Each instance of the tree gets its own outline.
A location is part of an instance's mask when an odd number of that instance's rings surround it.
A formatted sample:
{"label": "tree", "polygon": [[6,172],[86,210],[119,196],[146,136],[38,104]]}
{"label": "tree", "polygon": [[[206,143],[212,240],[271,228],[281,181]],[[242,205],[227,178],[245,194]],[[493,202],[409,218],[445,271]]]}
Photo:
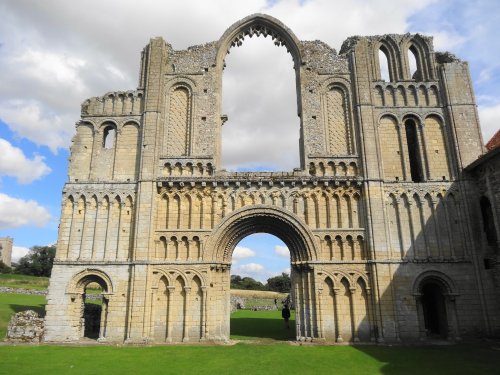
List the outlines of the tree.
{"label": "tree", "polygon": [[0,260],[0,273],[4,274],[8,274],[12,273],[12,268],[3,263],[4,262]]}
{"label": "tree", "polygon": [[231,283],[230,287],[233,289],[259,290],[266,290],[266,287],[261,282],[257,281],[250,277],[242,277],[238,275],[231,275]]}
{"label": "tree", "polygon": [[280,276],[276,276],[267,280],[267,288],[272,291],[280,292],[285,293],[289,293],[291,289],[291,281],[290,277],[288,273],[283,272]]}
{"label": "tree", "polygon": [[52,246],[33,246],[30,250],[28,254],[20,259],[14,273],[29,275],[50,277],[56,250],[56,248],[53,244]]}

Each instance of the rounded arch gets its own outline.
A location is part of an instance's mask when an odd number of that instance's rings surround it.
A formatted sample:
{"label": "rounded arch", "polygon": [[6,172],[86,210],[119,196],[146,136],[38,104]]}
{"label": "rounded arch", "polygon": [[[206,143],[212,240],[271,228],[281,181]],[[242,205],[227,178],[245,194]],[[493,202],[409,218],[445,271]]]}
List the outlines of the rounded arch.
{"label": "rounded arch", "polygon": [[389,112],[384,112],[379,115],[377,123],[379,127],[383,118],[389,118],[395,121],[396,125],[399,126],[399,120],[397,115],[393,113]]}
{"label": "rounded arch", "polygon": [[136,128],[140,128],[141,126],[140,122],[138,120],[134,119],[132,119],[128,118],[123,121],[121,126],[122,128],[129,125],[134,125],[138,127]]}
{"label": "rounded arch", "polygon": [[424,116],[425,120],[429,119],[433,119],[437,120],[442,128],[445,128],[446,121],[445,123],[444,119],[440,113],[433,111],[428,111],[430,112],[426,112]]}
{"label": "rounded arch", "polygon": [[173,78],[165,83],[165,92],[168,93],[178,88],[184,88],[188,91],[190,96],[191,96],[193,92],[193,88],[196,88],[196,82],[189,77],[187,76],[181,75],[174,78]]}
{"label": "rounded arch", "polygon": [[98,128],[101,130],[107,127],[108,126],[114,126],[116,130],[118,128],[118,124],[115,120],[110,118],[106,118],[99,123]]}
{"label": "rounded arch", "polygon": [[98,127],[101,125],[97,126],[95,122],[89,119],[85,119],[85,120],[78,121],[76,125],[77,127],[77,128],[81,126],[86,126],[91,128],[94,133]]}
{"label": "rounded arch", "polygon": [[411,119],[416,122],[417,125],[422,126],[423,122],[423,120],[421,116],[417,113],[413,111],[407,111],[403,114],[402,119],[403,124],[407,120]]}
{"label": "rounded arch", "polygon": [[265,37],[270,36],[275,40],[275,45],[284,45],[291,54],[294,61],[295,70],[301,67],[302,59],[299,47],[300,42],[293,32],[280,21],[273,17],[263,14],[253,14],[235,23],[226,30],[217,43],[217,48],[216,65],[222,68],[224,59],[231,47],[241,45],[245,36],[262,35]]}
{"label": "rounded arch", "polygon": [[455,295],[458,294],[454,283],[452,279],[448,276],[440,271],[431,270],[423,272],[417,276],[413,284],[413,294],[418,295],[422,294],[422,287],[429,283],[433,283],[439,285],[442,289],[443,294]]}
{"label": "rounded arch", "polygon": [[92,282],[98,283],[102,288],[106,294],[113,294],[113,285],[111,279],[108,274],[101,270],[97,269],[86,269],[73,276],[68,286],[67,292],[72,293],[83,294],[87,285]]}
{"label": "rounded arch", "polygon": [[229,263],[234,249],[239,241],[250,234],[262,232],[274,235],[282,240],[289,247],[292,262],[308,261],[317,260],[317,246],[314,236],[306,224],[295,215],[281,208],[275,206],[261,205],[255,206],[248,206],[235,210],[222,221],[217,227],[207,242],[206,249],[213,252],[208,257],[220,262]]}

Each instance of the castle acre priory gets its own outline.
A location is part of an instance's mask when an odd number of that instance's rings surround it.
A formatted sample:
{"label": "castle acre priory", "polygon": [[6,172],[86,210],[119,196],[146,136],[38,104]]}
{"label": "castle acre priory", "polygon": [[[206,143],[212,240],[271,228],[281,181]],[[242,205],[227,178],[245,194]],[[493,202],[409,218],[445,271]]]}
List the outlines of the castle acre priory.
{"label": "castle acre priory", "polygon": [[[233,24],[217,41],[176,51],[161,38],[153,38],[142,52],[138,88],[91,98],[83,102],[71,150],[68,182],[64,185],[57,251],[48,294],[45,342],[76,342],[86,337],[85,293],[89,284],[102,286],[103,304],[97,324],[99,342],[144,343],[226,341],[230,334],[230,269],[234,247],[247,235],[263,232],[277,236],[289,247],[293,297],[296,307],[296,340],[335,342],[397,342],[491,336],[500,333],[500,266],[498,252],[500,196],[499,153],[477,160],[485,153],[468,66],[453,55],[434,51],[432,37],[415,34],[351,37],[344,42],[339,53],[322,41],[300,41],[281,21],[258,13]],[[300,119],[300,168],[284,172],[229,172],[220,168],[221,128],[227,118],[221,111],[223,64],[229,50],[240,45],[247,36],[271,37],[276,45],[285,47],[293,58],[297,92],[297,112]],[[417,63],[412,73],[409,55]],[[386,66],[390,77],[381,78]]]}

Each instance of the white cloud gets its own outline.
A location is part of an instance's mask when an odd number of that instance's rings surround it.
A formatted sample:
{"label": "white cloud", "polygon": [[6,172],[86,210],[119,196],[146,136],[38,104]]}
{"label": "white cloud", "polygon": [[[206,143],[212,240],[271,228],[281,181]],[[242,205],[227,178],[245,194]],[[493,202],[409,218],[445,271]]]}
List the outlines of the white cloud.
{"label": "white cloud", "polygon": [[8,229],[15,228],[27,225],[34,225],[37,227],[44,227],[52,217],[46,208],[41,206],[35,200],[26,200],[14,198],[0,192],[0,229]]}
{"label": "white cloud", "polygon": [[481,124],[483,131],[484,141],[485,145],[491,138],[500,128],[500,103],[492,106],[479,106],[478,108]]}
{"label": "white cloud", "polygon": [[256,254],[254,251],[249,248],[240,246],[236,246],[235,251],[234,249],[232,258],[234,263],[234,260],[240,260],[246,258],[254,257]]}
{"label": "white cloud", "polygon": [[427,32],[423,32],[423,34],[433,36],[434,49],[437,51],[451,51],[462,45],[468,41],[464,36],[454,33],[443,31],[434,31],[431,33]]}
{"label": "white cloud", "polygon": [[66,86],[78,92],[84,92],[86,86],[80,74],[80,70],[87,65],[85,61],[76,57],[72,57],[67,55],[54,53],[49,51],[35,50],[31,48],[27,48],[18,56],[12,57],[12,62],[18,69],[22,70],[26,76],[33,80],[41,82],[50,87],[58,88],[62,86]]}
{"label": "white cloud", "polygon": [[6,123],[12,131],[19,136],[30,140],[38,145],[47,145],[55,154],[58,148],[64,148],[68,146],[72,135],[74,131],[74,126],[67,126],[75,122],[71,121],[68,116],[64,117],[54,113],[44,111],[44,104],[32,101],[18,100],[8,100],[10,101],[0,102],[0,119]]}
{"label": "white cloud", "polygon": [[[0,3],[2,41],[0,59],[0,70],[3,74],[0,89],[0,116],[17,135],[49,147],[52,151],[69,146],[74,122],[78,120],[80,105],[87,97],[101,95],[108,91],[132,89],[136,86],[140,52],[151,37],[160,35],[176,49],[184,49],[189,46],[217,40],[231,24],[253,13],[265,13],[277,18],[292,30],[300,40],[320,39],[339,51],[342,41],[352,35],[368,35],[423,31],[434,35],[435,49],[470,51],[484,65],[479,80],[487,81],[488,75],[494,75],[500,59],[492,57],[499,48],[484,48],[484,44],[499,45],[494,31],[497,24],[495,6],[489,2],[463,3],[455,15],[449,3],[435,0],[404,0],[397,2],[382,0],[333,1],[329,0],[257,0],[251,1],[220,0],[215,3],[202,0],[188,0],[176,3],[144,0],[139,8],[135,3],[117,0],[77,2],[57,0],[36,3],[18,0]],[[269,40],[258,44],[254,39],[247,39],[242,48],[233,48],[227,58],[227,68],[224,74],[223,109],[230,117],[223,130],[222,157],[223,167],[249,169],[264,165],[271,169],[289,170],[298,165],[298,122],[294,76],[290,55],[285,53],[283,48],[275,48]],[[129,32],[130,19],[141,19],[141,26]],[[409,22],[417,14],[428,22]],[[454,25],[455,20],[461,27]]]}
{"label": "white cloud", "polygon": [[[40,145],[47,145],[54,153],[59,148],[68,147],[74,130],[73,123],[79,119],[80,103],[90,96],[102,95],[107,91],[132,89],[136,86],[140,52],[152,36],[160,35],[177,50],[193,45],[217,40],[231,24],[253,13],[267,13],[279,19],[293,30],[300,40],[321,39],[337,49],[348,35],[404,32],[410,15],[429,4],[431,0],[405,0],[396,4],[381,0],[351,2],[319,0],[244,1],[222,0],[214,3],[201,0],[184,1],[175,3],[144,0],[139,8],[132,2],[113,0],[102,2],[95,0],[78,3],[54,0],[49,2],[35,3],[19,0],[0,3],[2,46],[3,52],[0,56],[0,70],[4,73],[0,95],[0,116],[15,133]],[[291,56],[285,53],[283,48],[274,48],[280,60],[260,48],[254,49],[248,40],[242,50],[243,56],[252,55],[263,61],[258,70],[263,74],[254,75],[251,68],[255,61],[242,58],[243,65],[232,61],[224,75],[225,85],[223,108],[230,112],[233,107],[237,116],[230,113],[229,134],[224,144],[224,165],[232,169],[246,163],[246,168],[264,164],[274,169],[289,169],[298,166],[298,122]],[[141,19],[141,27],[127,33],[131,19]],[[278,78],[268,67],[283,67],[287,73]],[[257,98],[263,91],[258,88],[264,88],[268,98],[273,97],[275,101]],[[276,126],[278,138],[266,130]],[[241,95],[233,95],[231,85],[236,88]],[[275,146],[277,138],[281,140],[281,148]],[[252,89],[254,93],[252,99],[247,95]],[[332,23],[332,18],[344,21]]]}
{"label": "white cloud", "polygon": [[274,249],[275,253],[281,257],[290,258],[290,254],[289,249],[285,246],[280,245],[276,245]]}
{"label": "white cloud", "polygon": [[18,262],[20,258],[21,258],[26,255],[27,255],[30,249],[26,247],[13,246],[12,251],[12,262]]}
{"label": "white cloud", "polygon": [[6,175],[15,177],[20,184],[27,184],[32,182],[51,172],[51,170],[44,162],[44,157],[36,154],[32,159],[28,159],[20,148],[15,147],[5,139],[0,138],[0,175]]}
{"label": "white cloud", "polygon": [[253,263],[250,263],[246,264],[239,266],[239,269],[245,272],[254,273],[258,273],[265,270],[264,266],[260,265],[262,264]]}

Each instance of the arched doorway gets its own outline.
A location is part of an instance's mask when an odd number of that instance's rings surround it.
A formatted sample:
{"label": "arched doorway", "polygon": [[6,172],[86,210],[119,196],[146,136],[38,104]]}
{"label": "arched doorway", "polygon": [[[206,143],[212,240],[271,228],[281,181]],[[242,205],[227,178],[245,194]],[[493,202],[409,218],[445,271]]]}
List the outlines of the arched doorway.
{"label": "arched doorway", "polygon": [[458,318],[455,304],[457,295],[452,280],[440,272],[434,271],[428,271],[420,275],[416,280],[414,284],[414,294],[416,299],[416,303],[420,336],[421,340],[434,339],[459,339]]}
{"label": "arched doorway", "polygon": [[436,283],[431,281],[426,283],[421,287],[422,297],[421,296],[422,306],[426,335],[431,338],[447,338],[448,334],[448,322],[446,310],[445,301],[441,287]]}
{"label": "arched doorway", "polygon": [[69,293],[74,307],[73,310],[74,318],[79,321],[78,330],[78,336],[81,338],[93,339],[101,341],[105,339],[107,333],[108,313],[109,298],[112,294],[112,286],[109,277],[101,271],[95,270],[86,270],[75,276],[72,283],[70,284]]}
{"label": "arched doorway", "polygon": [[[295,340],[295,311],[291,292],[290,265],[290,254],[286,245],[278,237],[265,233],[256,233],[246,237],[239,242],[233,252],[231,270],[231,312],[230,327],[232,339],[256,339]],[[282,318],[282,311],[286,303],[291,315],[287,325]]]}
{"label": "arched doorway", "polygon": [[[232,213],[218,226],[207,244],[207,248],[214,252],[212,256],[222,270],[230,268],[234,251],[238,243],[247,236],[256,233],[267,233],[275,236],[282,240],[290,251],[292,293],[294,300],[296,319],[296,340],[309,340],[318,337],[316,288],[314,278],[313,267],[309,262],[317,259],[317,246],[313,235],[305,223],[293,214],[281,208],[263,205],[240,208]],[[216,280],[220,286],[219,292],[222,307],[225,307],[225,312],[217,315],[218,320],[211,323],[216,327],[220,327],[220,335],[222,339],[228,339],[230,332],[230,276],[228,272],[212,273],[212,280]]]}

